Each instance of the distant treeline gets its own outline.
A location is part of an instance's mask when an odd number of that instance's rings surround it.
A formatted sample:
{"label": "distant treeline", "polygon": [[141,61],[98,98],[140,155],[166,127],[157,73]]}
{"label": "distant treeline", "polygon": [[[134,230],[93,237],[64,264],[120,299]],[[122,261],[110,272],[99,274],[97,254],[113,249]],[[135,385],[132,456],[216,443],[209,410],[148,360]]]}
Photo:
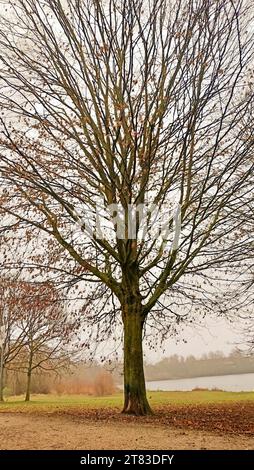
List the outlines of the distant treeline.
{"label": "distant treeline", "polygon": [[210,353],[207,355],[203,355],[202,358],[198,359],[193,356],[186,357],[186,358],[176,355],[166,358],[152,365],[147,364],[145,369],[146,375],[146,380],[160,380],[197,377],[223,375],[235,374],[254,373],[254,356],[246,356],[242,353],[238,351],[233,351],[230,355],[226,356],[221,352]]}
{"label": "distant treeline", "polygon": [[[120,362],[112,364],[101,364],[94,361],[90,363],[85,363],[81,361],[74,363],[70,362],[69,366],[55,371],[40,370],[32,376],[31,391],[33,394],[40,393],[46,394],[50,393],[63,394],[79,394],[100,396],[113,394],[119,386],[122,387],[123,381],[123,364]],[[222,352],[211,353],[204,355],[200,359],[190,356],[186,358],[176,355],[166,358],[154,364],[148,364],[145,366],[146,380],[160,380],[220,375],[250,373],[254,373],[254,356],[250,357],[245,356],[239,352],[234,351],[228,356],[224,356]],[[22,369],[18,370],[14,368],[5,370],[6,379],[5,396],[12,395],[20,395],[24,394],[26,387],[26,375]]]}

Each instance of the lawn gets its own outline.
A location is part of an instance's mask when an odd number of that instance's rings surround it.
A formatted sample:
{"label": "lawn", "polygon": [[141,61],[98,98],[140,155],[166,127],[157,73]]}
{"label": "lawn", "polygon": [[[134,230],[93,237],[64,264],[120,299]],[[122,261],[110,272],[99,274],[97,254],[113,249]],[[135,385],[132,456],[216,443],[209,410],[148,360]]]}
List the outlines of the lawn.
{"label": "lawn", "polygon": [[[63,425],[65,435],[72,423],[85,429],[90,426],[97,426],[101,436],[106,425],[111,429],[105,430],[105,434],[112,433],[117,436],[121,430],[130,425],[136,424],[135,439],[140,426],[150,426],[151,430],[160,428],[162,433],[169,429],[178,429],[191,431],[219,433],[221,435],[245,436],[253,439],[254,433],[254,392],[231,392],[196,390],[183,392],[179,391],[171,392],[148,392],[148,398],[155,413],[153,416],[141,417],[127,416],[120,413],[123,402],[122,392],[109,396],[99,397],[80,395],[33,395],[31,402],[24,402],[24,397],[8,397],[5,402],[0,404],[0,426],[9,426],[10,419],[22,428],[23,424],[29,422],[28,428],[29,432],[25,434],[24,446],[29,446],[28,435],[31,429],[31,421],[35,420],[35,431],[39,429],[43,431],[44,427],[50,425],[55,429],[61,434]],[[19,448],[19,439],[13,444]],[[253,441],[244,444],[253,447]],[[42,439],[41,435],[38,439]]]}
{"label": "lawn", "polygon": [[[8,397],[4,403],[0,403],[0,412],[51,412],[68,410],[73,409],[97,409],[118,408],[120,411],[123,401],[122,393],[118,393],[110,396],[99,397],[80,395],[33,395],[30,402],[24,402],[24,396],[12,397]],[[237,392],[207,391],[192,391],[184,392],[180,391],[170,392],[148,392],[148,397],[151,405],[154,409],[163,407],[174,406],[180,406],[200,404],[209,405],[207,404],[215,405],[220,403],[229,404],[236,402],[241,402],[252,401],[254,404],[254,392]]]}

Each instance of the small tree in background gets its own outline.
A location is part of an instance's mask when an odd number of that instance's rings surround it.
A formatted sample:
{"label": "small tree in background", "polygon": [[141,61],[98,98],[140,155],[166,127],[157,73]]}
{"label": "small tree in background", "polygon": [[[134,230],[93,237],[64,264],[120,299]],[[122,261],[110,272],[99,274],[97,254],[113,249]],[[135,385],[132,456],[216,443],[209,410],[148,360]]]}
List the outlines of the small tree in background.
{"label": "small tree in background", "polygon": [[1,401],[3,401],[4,369],[24,371],[27,376],[26,401],[30,400],[30,393],[32,373],[38,369],[56,371],[68,365],[71,354],[69,346],[73,332],[75,331],[76,323],[65,310],[58,293],[49,282],[34,284],[30,282],[13,279],[1,278],[1,287],[0,305],[2,314],[2,323],[4,327],[4,333],[2,349],[1,387]]}
{"label": "small tree in background", "polygon": [[15,280],[6,278],[1,278],[0,289],[0,315],[1,337],[0,350],[1,354],[0,369],[0,401],[4,401],[3,393],[5,384],[4,382],[6,368],[7,368],[9,364],[16,360],[25,345],[27,341],[26,330],[18,330],[17,323],[22,313],[22,311],[17,303],[17,300],[20,295],[20,286]]}
{"label": "small tree in background", "polygon": [[19,368],[26,371],[27,377],[26,401],[30,400],[31,379],[34,372],[40,369],[46,371],[57,371],[68,365],[70,358],[70,352],[67,347],[74,329],[74,323],[70,321],[68,314],[61,303],[57,292],[55,291],[50,283],[43,283],[38,285],[34,285],[29,283],[22,283],[23,294],[22,303],[22,315],[17,323],[17,327],[26,338],[26,343],[22,352],[23,354],[22,363]]}

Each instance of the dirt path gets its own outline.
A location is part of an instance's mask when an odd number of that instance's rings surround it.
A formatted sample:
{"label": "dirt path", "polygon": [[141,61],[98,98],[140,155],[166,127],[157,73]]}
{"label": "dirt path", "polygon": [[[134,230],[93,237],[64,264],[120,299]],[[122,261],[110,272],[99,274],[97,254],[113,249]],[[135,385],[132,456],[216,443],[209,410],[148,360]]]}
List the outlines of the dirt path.
{"label": "dirt path", "polygon": [[175,429],[165,425],[152,426],[151,424],[116,423],[94,422],[77,417],[67,416],[39,416],[9,413],[2,413],[0,417],[0,428],[1,432],[0,449],[80,449],[84,450],[99,449],[200,449],[254,449],[254,437],[223,435],[196,430]]}

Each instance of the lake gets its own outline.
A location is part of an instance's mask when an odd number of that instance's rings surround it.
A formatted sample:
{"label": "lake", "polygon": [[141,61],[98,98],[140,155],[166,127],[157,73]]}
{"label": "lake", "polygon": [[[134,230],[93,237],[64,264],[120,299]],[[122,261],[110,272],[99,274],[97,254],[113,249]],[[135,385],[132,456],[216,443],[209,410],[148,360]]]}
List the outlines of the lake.
{"label": "lake", "polygon": [[224,391],[232,391],[236,392],[245,391],[254,391],[254,373],[247,373],[249,374],[230,375],[203,377],[188,378],[186,379],[175,379],[156,381],[151,381],[147,382],[147,389],[153,391],[157,390],[166,391],[188,391],[192,390],[197,387],[202,388],[211,389],[216,388],[220,389]]}

